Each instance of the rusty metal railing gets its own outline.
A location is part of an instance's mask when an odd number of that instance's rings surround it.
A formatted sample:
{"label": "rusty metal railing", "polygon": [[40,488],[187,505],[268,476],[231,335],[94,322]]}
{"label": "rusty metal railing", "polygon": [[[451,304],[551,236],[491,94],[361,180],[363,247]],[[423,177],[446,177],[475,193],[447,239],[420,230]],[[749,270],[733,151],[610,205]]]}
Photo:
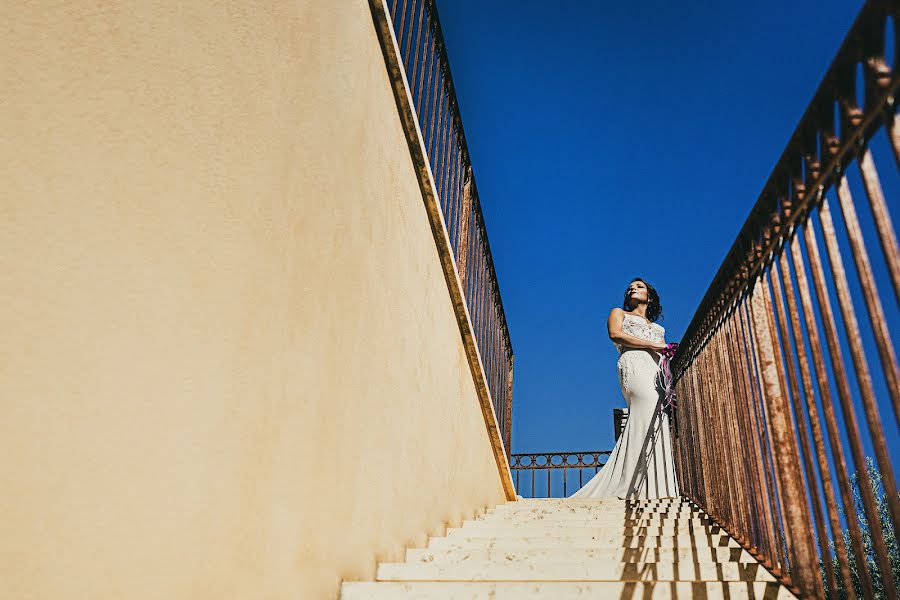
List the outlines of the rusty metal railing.
{"label": "rusty metal railing", "polygon": [[[584,477],[586,471],[588,475],[593,476],[604,466],[605,462],[601,462],[601,457],[608,457],[611,451],[586,451],[582,452],[532,453],[510,454],[510,468],[514,474],[515,486],[518,494],[528,498],[544,497],[549,498],[554,497],[553,487],[561,492],[561,497],[567,497],[570,486],[568,480],[570,475],[577,471],[578,479],[578,486],[571,488],[573,492],[582,487],[586,481]],[[524,490],[520,484],[520,476],[521,472],[530,472],[530,477],[525,476],[526,482],[530,479],[530,487]],[[536,496],[538,478],[542,486],[546,480],[546,496]],[[558,485],[553,486],[554,474],[560,474],[556,479]],[[540,477],[536,477],[537,471],[542,473]]]}
{"label": "rusty metal railing", "polygon": [[466,306],[475,334],[501,436],[508,453],[511,446],[512,382],[514,356],[483,216],[439,20],[434,0],[385,0],[400,53],[403,69],[441,208],[444,226],[448,235],[465,296]]}
{"label": "rusty metal railing", "polygon": [[[682,489],[791,588],[804,597],[899,597],[890,555],[897,552],[900,500],[885,428],[900,424],[900,378],[888,312],[895,315],[900,295],[900,255],[888,204],[897,209],[898,191],[886,197],[876,166],[895,181],[900,162],[900,122],[894,100],[900,85],[900,44],[884,45],[900,19],[900,1],[884,0],[865,4],[690,323],[673,364],[679,397],[676,458]],[[883,499],[866,473],[867,447],[873,454],[883,480]],[[853,371],[848,370],[844,352],[849,352]],[[852,196],[866,196],[865,206]],[[852,477],[847,457],[859,477]]]}

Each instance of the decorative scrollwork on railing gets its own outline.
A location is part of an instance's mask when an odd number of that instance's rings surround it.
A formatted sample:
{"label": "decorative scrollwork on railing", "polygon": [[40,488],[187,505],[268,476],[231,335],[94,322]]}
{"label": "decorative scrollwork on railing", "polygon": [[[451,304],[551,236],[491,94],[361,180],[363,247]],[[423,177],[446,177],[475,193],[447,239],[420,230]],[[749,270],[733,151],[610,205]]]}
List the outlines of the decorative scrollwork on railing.
{"label": "decorative scrollwork on railing", "polygon": [[531,453],[514,454],[510,455],[510,467],[514,474],[517,492],[523,496],[520,486],[520,472],[525,471],[531,471],[531,482],[530,497],[535,497],[537,471],[546,471],[547,493],[546,497],[552,497],[552,481],[551,472],[557,472],[561,474],[561,485],[560,489],[563,497],[568,496],[569,485],[568,476],[570,471],[578,471],[578,489],[584,485],[584,470],[593,470],[592,475],[597,473],[605,463],[601,462],[601,457],[608,457],[611,451],[585,451],[581,452]]}

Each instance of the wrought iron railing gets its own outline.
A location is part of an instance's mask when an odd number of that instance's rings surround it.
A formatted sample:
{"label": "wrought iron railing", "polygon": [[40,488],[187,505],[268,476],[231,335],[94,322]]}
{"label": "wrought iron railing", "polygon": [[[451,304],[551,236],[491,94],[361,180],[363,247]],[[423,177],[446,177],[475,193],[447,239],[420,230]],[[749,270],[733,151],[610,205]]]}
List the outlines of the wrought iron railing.
{"label": "wrought iron railing", "polygon": [[[586,451],[582,452],[534,453],[510,454],[510,467],[514,475],[515,488],[518,494],[526,498],[546,497],[567,497],[570,491],[574,492],[586,483],[585,474],[589,478],[598,472],[605,464],[601,459],[609,456],[610,451]],[[537,496],[537,483],[546,484],[546,495]],[[526,483],[530,480],[530,487],[523,488],[520,481],[520,475],[524,472],[531,474],[524,477]],[[577,471],[578,481],[575,488],[574,475]],[[540,471],[540,477],[535,476]],[[573,481],[569,482],[570,475]]]}
{"label": "wrought iron railing", "polygon": [[512,378],[514,357],[478,193],[436,7],[433,0],[386,0],[385,5],[391,21],[413,107],[426,151],[428,165],[437,193],[445,229],[450,241],[473,329],[502,438],[508,453],[511,442]]}
{"label": "wrought iron railing", "polygon": [[[679,401],[676,458],[682,489],[801,597],[897,598],[897,551],[900,500],[888,441],[894,440],[900,422],[900,380],[893,340],[900,297],[900,255],[888,205],[896,209],[900,192],[896,188],[886,196],[881,182],[895,181],[900,166],[900,118],[894,100],[900,87],[900,43],[895,39],[886,47],[900,19],[898,0],[866,2],[694,316],[674,361]],[[867,476],[866,454],[871,451],[882,477],[883,492]],[[886,439],[882,412],[894,437]],[[866,195],[868,210],[852,198]],[[882,251],[872,256],[869,250],[877,243]],[[852,374],[844,363],[849,350]]]}

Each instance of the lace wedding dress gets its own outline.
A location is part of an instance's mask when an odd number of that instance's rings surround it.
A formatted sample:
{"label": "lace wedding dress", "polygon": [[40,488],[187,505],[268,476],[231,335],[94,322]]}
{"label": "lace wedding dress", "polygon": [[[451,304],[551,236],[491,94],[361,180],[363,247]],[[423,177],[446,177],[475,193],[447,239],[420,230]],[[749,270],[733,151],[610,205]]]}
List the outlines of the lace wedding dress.
{"label": "lace wedding dress", "polygon": [[[616,344],[620,354],[618,362],[618,380],[629,410],[625,428],[603,468],[586,484],[570,497],[587,498],[611,497],[648,499],[679,496],[673,460],[668,415],[659,410],[660,390],[657,386],[658,354],[652,351],[632,349]],[[664,343],[664,328],[639,316],[626,313],[622,325],[622,332],[649,341]]]}

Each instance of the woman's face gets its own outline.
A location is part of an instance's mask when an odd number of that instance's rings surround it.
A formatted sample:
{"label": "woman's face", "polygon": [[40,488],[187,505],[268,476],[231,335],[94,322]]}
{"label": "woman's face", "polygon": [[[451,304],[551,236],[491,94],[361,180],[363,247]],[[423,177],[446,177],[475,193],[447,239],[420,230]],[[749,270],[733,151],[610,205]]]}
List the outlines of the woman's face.
{"label": "woman's face", "polygon": [[627,288],[625,296],[626,300],[631,307],[634,307],[638,305],[649,301],[649,293],[646,284],[642,281],[634,281]]}

